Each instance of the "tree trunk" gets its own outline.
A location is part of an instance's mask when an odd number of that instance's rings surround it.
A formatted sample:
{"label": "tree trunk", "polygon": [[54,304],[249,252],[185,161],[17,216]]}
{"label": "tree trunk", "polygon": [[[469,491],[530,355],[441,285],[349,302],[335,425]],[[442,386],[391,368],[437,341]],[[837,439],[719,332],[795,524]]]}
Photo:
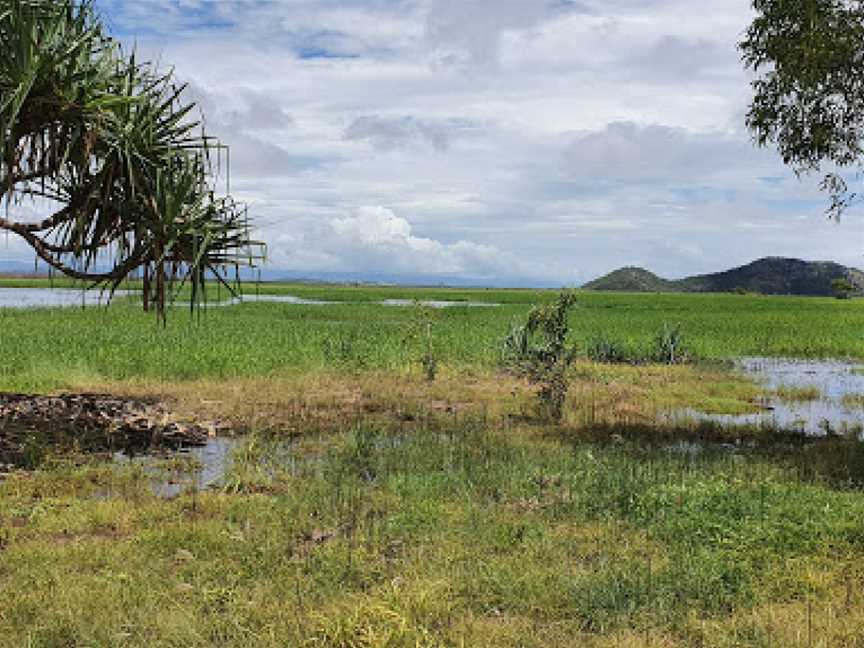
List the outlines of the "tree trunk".
{"label": "tree trunk", "polygon": [[154,265],[155,270],[156,292],[155,299],[156,297],[157,316],[164,323],[166,320],[165,313],[166,293],[164,252],[161,243],[156,250],[157,259]]}
{"label": "tree trunk", "polygon": [[142,294],[143,308],[144,312],[149,312],[150,310],[151,284],[150,267],[149,263],[144,263],[143,267],[142,282],[143,283],[142,290]]}

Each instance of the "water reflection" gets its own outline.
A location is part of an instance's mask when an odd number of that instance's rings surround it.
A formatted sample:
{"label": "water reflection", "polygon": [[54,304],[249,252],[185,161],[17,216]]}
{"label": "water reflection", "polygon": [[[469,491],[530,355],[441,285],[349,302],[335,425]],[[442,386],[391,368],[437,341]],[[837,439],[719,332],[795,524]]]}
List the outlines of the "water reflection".
{"label": "water reflection", "polygon": [[767,396],[760,404],[761,412],[741,415],[725,415],[707,414],[690,410],[678,414],[686,418],[713,421],[729,425],[744,425],[785,429],[813,436],[836,434],[861,436],[864,429],[864,408],[855,405],[855,401],[864,402],[864,371],[858,363],[830,360],[801,360],[756,357],[742,359],[737,364],[740,369],[765,387]]}
{"label": "water reflection", "polygon": [[176,497],[184,492],[222,486],[225,476],[232,466],[232,452],[239,443],[236,439],[229,437],[213,437],[203,446],[186,449],[180,452],[179,456],[191,459],[190,465],[195,466],[187,470],[181,469],[166,472],[164,466],[160,464],[160,456],[153,454],[131,455],[121,452],[115,453],[114,462],[121,464],[139,464],[150,477],[150,485],[153,493],[159,497],[168,498]]}
{"label": "water reflection", "polygon": [[[38,308],[105,305],[109,298],[109,293],[96,290],[90,290],[55,288],[0,288],[0,308]],[[128,296],[132,292],[124,290],[119,290],[114,292],[114,297]]]}
{"label": "water reflection", "polygon": [[[12,308],[16,309],[105,305],[109,299],[109,292],[102,293],[98,290],[89,290],[53,288],[0,288],[0,308]],[[205,303],[204,307],[224,307],[237,305],[243,303],[276,303],[294,305],[336,305],[341,304],[399,306],[412,306],[417,305],[433,308],[466,307],[493,307],[501,304],[489,302],[446,300],[429,300],[387,299],[379,301],[341,301],[310,299],[284,294],[246,294],[240,297]],[[118,290],[114,294],[115,298],[136,295],[137,291]],[[177,301],[172,304],[176,307],[188,308],[189,302]]]}

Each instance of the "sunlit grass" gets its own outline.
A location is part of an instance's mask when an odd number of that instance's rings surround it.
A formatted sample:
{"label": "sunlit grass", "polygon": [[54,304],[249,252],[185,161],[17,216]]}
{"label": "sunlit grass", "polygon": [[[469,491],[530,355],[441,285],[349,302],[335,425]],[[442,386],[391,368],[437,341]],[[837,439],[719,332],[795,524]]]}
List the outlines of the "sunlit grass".
{"label": "sunlit grass", "polygon": [[809,455],[834,458],[826,464],[786,450],[738,453],[706,447],[697,454],[626,441],[608,444],[567,439],[532,426],[496,430],[472,417],[443,418],[407,427],[359,422],[312,449],[266,435],[248,437],[222,492],[190,493],[168,502],[155,497],[139,471],[86,464],[10,476],[0,484],[2,550],[0,554],[0,589],[16,595],[0,598],[0,646],[124,645],[131,646],[629,646],[850,645],[864,628],[862,585],[864,499],[811,466],[832,464],[852,450],[815,446]]}
{"label": "sunlit grass", "polygon": [[[164,329],[154,317],[120,301],[111,308],[18,310],[0,309],[0,386],[7,389],[40,390],[63,388],[85,379],[110,381],[222,379],[323,371],[358,372],[371,370],[406,371],[417,366],[426,350],[425,331],[431,330],[433,352],[440,367],[471,367],[489,369],[498,364],[501,341],[515,318],[523,317],[533,301],[553,298],[554,293],[523,291],[476,291],[292,286],[274,287],[315,298],[346,298],[356,303],[405,293],[421,298],[479,299],[479,292],[504,305],[492,308],[451,308],[385,307],[371,302],[313,306],[251,303],[225,308],[213,308],[195,315],[180,307],[173,311]],[[687,345],[697,358],[726,359],[749,355],[809,357],[864,357],[864,338],[858,332],[864,319],[864,302],[813,298],[792,298],[721,295],[621,295],[580,293],[571,321],[573,341],[584,354],[590,341],[598,336],[621,341],[634,348],[648,348],[664,324],[680,325]],[[506,303],[509,296],[524,303]]]}

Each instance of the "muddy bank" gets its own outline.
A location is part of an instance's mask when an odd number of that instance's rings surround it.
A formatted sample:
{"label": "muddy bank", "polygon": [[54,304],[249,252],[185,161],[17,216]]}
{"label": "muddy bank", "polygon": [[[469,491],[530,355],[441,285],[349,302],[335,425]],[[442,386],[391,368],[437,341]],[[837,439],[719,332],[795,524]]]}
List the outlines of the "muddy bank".
{"label": "muddy bank", "polygon": [[118,397],[106,394],[63,394],[50,396],[26,394],[0,393],[0,468],[21,467],[29,468],[37,466],[50,451],[74,451],[90,453],[122,451],[132,453],[144,452],[156,449],[175,449],[203,446],[216,431],[215,426],[179,421],[163,404],[150,400]]}

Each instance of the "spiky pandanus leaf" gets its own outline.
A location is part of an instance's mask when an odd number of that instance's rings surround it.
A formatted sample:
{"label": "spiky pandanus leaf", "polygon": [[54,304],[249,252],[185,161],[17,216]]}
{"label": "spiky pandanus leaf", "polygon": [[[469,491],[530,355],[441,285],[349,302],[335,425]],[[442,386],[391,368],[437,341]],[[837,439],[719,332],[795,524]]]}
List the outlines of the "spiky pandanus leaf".
{"label": "spiky pandanus leaf", "polygon": [[[227,197],[216,197],[211,162],[221,145],[205,133],[194,117],[195,104],[185,100],[184,84],[127,54],[105,34],[89,0],[0,0],[0,50],[9,55],[0,57],[0,181],[5,209],[0,227],[23,237],[43,260],[64,273],[114,289],[137,268],[145,268],[156,277],[157,302],[161,315],[172,283],[192,282],[194,294],[200,295],[208,272],[225,281],[218,270],[226,265],[253,264],[263,257],[263,247],[250,239],[246,208]],[[39,221],[9,217],[28,197],[39,207],[50,206],[50,211]]]}

